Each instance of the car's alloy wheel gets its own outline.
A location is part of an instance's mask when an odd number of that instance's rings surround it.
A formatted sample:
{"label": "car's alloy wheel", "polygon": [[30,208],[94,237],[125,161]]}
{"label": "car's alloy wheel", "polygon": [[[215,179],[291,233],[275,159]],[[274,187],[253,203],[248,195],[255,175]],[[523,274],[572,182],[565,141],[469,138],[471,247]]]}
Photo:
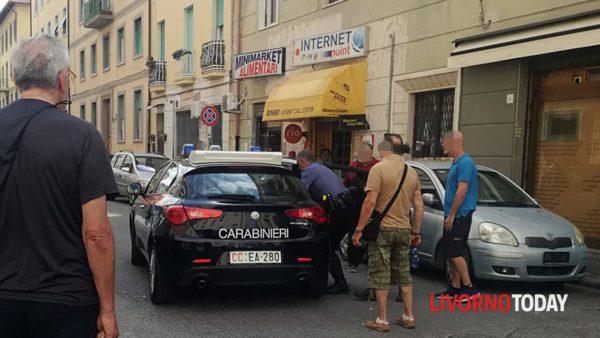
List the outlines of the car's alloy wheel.
{"label": "car's alloy wheel", "polygon": [[169,303],[173,301],[175,292],[173,284],[169,280],[168,276],[163,272],[158,259],[156,250],[152,246],[150,253],[149,265],[150,285],[150,296],[152,303],[157,305]]}

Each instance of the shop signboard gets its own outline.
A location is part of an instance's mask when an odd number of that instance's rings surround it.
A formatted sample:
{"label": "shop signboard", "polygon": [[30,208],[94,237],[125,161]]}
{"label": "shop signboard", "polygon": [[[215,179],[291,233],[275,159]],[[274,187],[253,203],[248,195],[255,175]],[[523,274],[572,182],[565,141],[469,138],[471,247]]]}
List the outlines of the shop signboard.
{"label": "shop signboard", "polygon": [[368,31],[365,26],[358,27],[330,33],[299,39],[292,42],[291,57],[291,65],[298,66],[338,60],[365,56],[367,52],[367,41]]}
{"label": "shop signboard", "polygon": [[264,76],[277,75],[283,74],[285,70],[285,48],[276,48],[274,49],[266,50],[236,55],[234,59],[234,75],[235,79],[239,79]]}
{"label": "shop signboard", "polygon": [[366,119],[366,115],[351,115],[347,116],[341,116],[339,122],[340,120],[340,129],[345,130],[369,130],[370,127]]}

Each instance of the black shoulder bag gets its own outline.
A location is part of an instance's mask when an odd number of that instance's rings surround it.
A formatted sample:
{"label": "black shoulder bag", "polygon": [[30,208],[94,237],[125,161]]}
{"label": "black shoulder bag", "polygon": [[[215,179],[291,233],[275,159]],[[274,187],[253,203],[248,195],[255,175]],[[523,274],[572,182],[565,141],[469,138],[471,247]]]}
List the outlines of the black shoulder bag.
{"label": "black shoulder bag", "polygon": [[408,166],[404,162],[404,168],[401,180],[397,189],[385,208],[381,213],[376,210],[374,210],[364,229],[362,238],[367,241],[375,241],[377,240],[381,224],[381,222],[388,212],[396,200],[404,184],[407,174],[408,170]]}

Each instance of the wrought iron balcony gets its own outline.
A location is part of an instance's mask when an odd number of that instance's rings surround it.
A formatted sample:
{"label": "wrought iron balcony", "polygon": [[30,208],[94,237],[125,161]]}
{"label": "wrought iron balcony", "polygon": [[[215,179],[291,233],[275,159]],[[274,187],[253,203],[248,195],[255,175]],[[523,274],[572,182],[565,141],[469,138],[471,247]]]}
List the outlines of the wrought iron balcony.
{"label": "wrought iron balcony", "polygon": [[111,0],[90,0],[84,3],[84,27],[89,28],[97,29],[101,29],[105,27],[113,21],[113,17]]}
{"label": "wrought iron balcony", "polygon": [[194,68],[194,54],[190,52],[187,54],[181,55],[177,61],[178,65],[178,71],[175,79],[175,83],[179,85],[189,85],[193,84],[195,79]]}
{"label": "wrought iron balcony", "polygon": [[151,92],[164,92],[166,89],[166,61],[155,61],[153,67],[149,68],[149,74],[148,72],[149,80],[149,87]]}
{"label": "wrought iron balcony", "polygon": [[211,78],[216,77],[223,77],[225,74],[225,44],[223,40],[214,40],[202,44],[201,65],[201,69],[203,77]]}

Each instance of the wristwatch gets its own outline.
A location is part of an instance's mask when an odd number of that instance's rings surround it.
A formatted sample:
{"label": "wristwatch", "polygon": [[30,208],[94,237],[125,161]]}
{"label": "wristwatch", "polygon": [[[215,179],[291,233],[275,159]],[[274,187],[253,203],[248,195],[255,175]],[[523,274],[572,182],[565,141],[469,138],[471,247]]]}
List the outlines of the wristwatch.
{"label": "wristwatch", "polygon": [[362,233],[363,231],[363,229],[356,227],[355,229],[355,233]]}

